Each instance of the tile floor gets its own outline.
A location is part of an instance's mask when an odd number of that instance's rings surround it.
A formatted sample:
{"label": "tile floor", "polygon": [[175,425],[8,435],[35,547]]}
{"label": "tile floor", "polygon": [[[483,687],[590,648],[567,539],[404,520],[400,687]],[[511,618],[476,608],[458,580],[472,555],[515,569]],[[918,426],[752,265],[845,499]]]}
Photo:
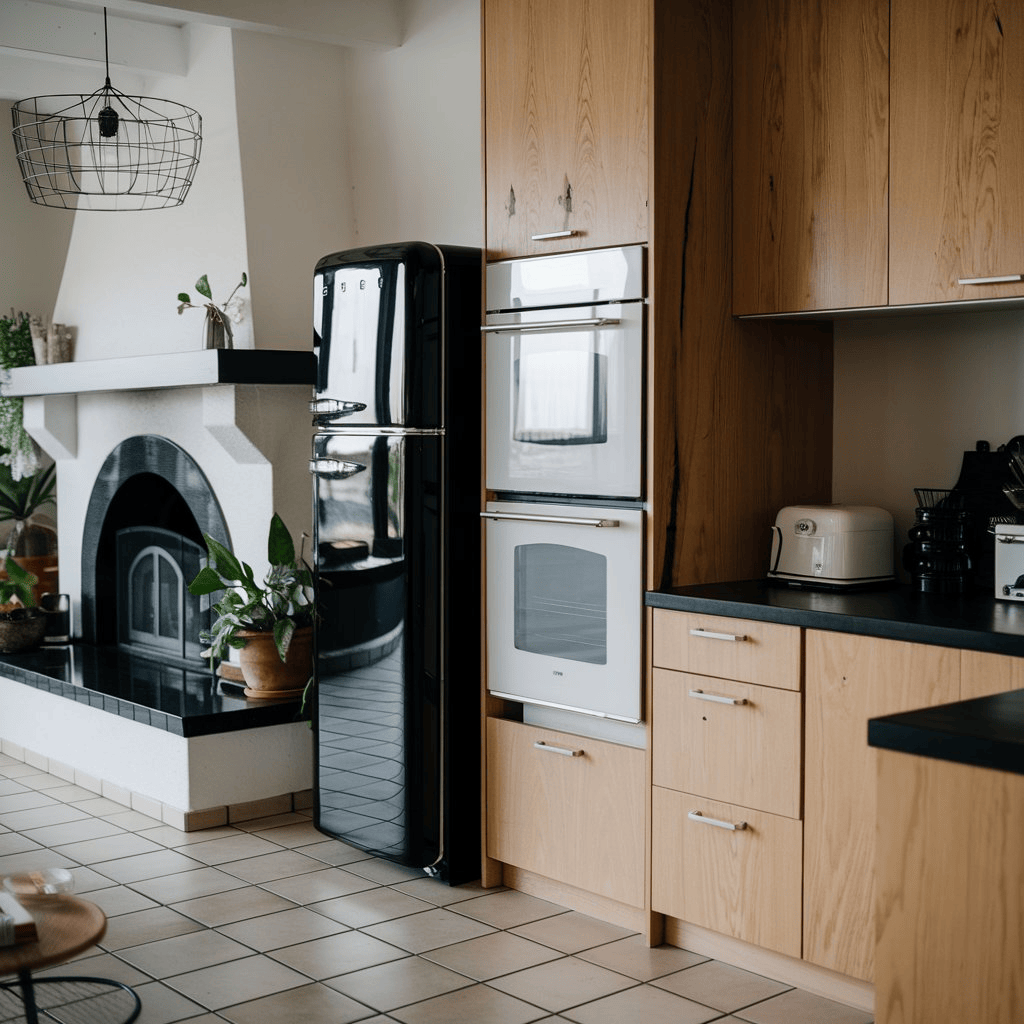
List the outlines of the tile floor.
{"label": "tile floor", "polygon": [[101,906],[109,918],[101,946],[56,971],[106,977],[134,986],[142,1001],[141,1024],[233,1022],[237,1024],[385,1024],[527,1024],[533,1022],[688,1024],[716,1021],[755,1024],[870,1024],[870,1015],[675,947],[647,948],[638,935],[516,891],[453,887],[363,853],[317,833],[308,814],[294,813],[186,834],[7,755],[0,753],[0,876],[34,867],[71,867],[79,893]]}

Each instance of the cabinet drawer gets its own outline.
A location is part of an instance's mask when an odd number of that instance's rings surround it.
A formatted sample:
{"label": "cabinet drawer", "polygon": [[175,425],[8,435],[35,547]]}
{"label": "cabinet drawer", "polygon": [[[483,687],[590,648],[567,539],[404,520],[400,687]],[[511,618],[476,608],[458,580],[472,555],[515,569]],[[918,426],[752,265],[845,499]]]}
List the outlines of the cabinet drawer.
{"label": "cabinet drawer", "polygon": [[638,749],[493,718],[487,721],[487,856],[635,907],[644,906],[645,848],[645,751]]}
{"label": "cabinet drawer", "polygon": [[[655,787],[653,798],[652,910],[795,957],[801,956],[801,926],[802,826],[799,821]],[[746,825],[734,831],[712,823]],[[704,820],[692,820],[690,813],[699,814]]]}
{"label": "cabinet drawer", "polygon": [[801,814],[802,695],[798,692],[655,668],[653,676],[653,777],[655,785],[704,795],[710,798],[798,819]]}
{"label": "cabinet drawer", "polygon": [[799,627],[750,620],[659,609],[655,609],[653,617],[653,662],[659,667],[795,690],[801,689],[801,631]]}

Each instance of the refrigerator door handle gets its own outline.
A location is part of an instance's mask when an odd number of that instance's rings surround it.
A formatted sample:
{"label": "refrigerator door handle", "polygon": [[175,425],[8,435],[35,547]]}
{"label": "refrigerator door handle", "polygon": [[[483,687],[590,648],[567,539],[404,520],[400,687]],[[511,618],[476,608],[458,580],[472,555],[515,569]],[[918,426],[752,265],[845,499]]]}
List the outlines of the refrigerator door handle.
{"label": "refrigerator door handle", "polygon": [[320,398],[310,401],[309,409],[318,422],[328,422],[364,411],[367,407],[365,403],[339,400],[330,398]]}
{"label": "refrigerator door handle", "polygon": [[481,334],[515,333],[519,334],[532,332],[549,331],[589,327],[601,327],[618,325],[622,322],[617,318],[595,317],[587,318],[524,323],[486,325],[481,327]]}
{"label": "refrigerator door handle", "polygon": [[615,519],[574,517],[520,513],[480,512],[481,518],[496,520],[507,520],[529,522],[549,523],[600,528],[616,527],[620,526],[620,521]]}
{"label": "refrigerator door handle", "polygon": [[363,464],[330,458],[317,458],[309,461],[309,472],[316,476],[334,479],[345,479],[364,471],[368,468]]}

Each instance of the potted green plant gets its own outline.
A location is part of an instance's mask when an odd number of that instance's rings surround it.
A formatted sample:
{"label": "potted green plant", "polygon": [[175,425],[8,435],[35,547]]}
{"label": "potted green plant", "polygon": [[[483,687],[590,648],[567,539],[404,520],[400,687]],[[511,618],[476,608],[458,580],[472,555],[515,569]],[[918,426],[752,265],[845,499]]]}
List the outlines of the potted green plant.
{"label": "potted green plant", "polygon": [[247,285],[247,274],[242,272],[241,279],[224,302],[219,304],[213,300],[212,291],[207,275],[203,274],[196,282],[194,286],[197,292],[209,301],[194,305],[188,292],[178,293],[179,304],[177,310],[180,316],[186,308],[205,308],[205,348],[233,348],[233,333],[230,321],[240,322],[242,317],[242,299],[235,296],[239,289]]}
{"label": "potted green plant", "polygon": [[37,606],[33,588],[40,582],[36,576],[16,563],[8,554],[5,560],[6,579],[0,580],[0,653],[14,653],[34,648],[42,642],[46,629],[46,613]]}
{"label": "potted green plant", "polygon": [[13,522],[13,526],[7,538],[7,552],[17,563],[37,577],[35,595],[37,603],[43,592],[55,590],[57,582],[57,533],[51,526],[38,520],[37,513],[47,505],[54,502],[56,479],[56,467],[54,463],[32,474],[16,480],[9,465],[0,460],[0,523]]}
{"label": "potted green plant", "polygon": [[[22,397],[0,396],[0,445],[4,449],[0,455],[0,461],[11,467],[15,480],[34,473],[38,465],[38,450],[23,426],[23,401]],[[36,360],[31,336],[30,317],[24,313],[15,314],[13,308],[8,316],[0,317],[0,369],[5,371],[35,364]]]}
{"label": "potted green plant", "polygon": [[253,569],[211,536],[205,535],[209,560],[188,587],[191,594],[201,596],[224,592],[212,607],[215,617],[209,630],[200,633],[200,640],[209,647],[202,654],[222,661],[232,648],[237,649],[247,697],[270,697],[297,696],[303,692],[312,670],[312,620],[313,614],[312,575],[307,565],[297,558],[291,535],[278,513],[272,516],[268,538],[268,571],[261,586],[256,580]]}

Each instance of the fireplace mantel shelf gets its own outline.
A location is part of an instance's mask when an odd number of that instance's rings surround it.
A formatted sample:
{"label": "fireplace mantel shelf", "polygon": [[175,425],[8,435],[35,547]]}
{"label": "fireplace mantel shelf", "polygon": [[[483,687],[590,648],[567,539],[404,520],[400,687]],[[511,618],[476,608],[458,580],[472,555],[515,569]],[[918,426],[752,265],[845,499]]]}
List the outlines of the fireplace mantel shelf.
{"label": "fireplace mantel shelf", "polygon": [[29,366],[8,371],[9,379],[0,383],[0,394],[11,397],[22,397],[191,387],[224,384],[314,386],[316,365],[315,355],[310,351],[255,349],[212,349],[206,350]]}

